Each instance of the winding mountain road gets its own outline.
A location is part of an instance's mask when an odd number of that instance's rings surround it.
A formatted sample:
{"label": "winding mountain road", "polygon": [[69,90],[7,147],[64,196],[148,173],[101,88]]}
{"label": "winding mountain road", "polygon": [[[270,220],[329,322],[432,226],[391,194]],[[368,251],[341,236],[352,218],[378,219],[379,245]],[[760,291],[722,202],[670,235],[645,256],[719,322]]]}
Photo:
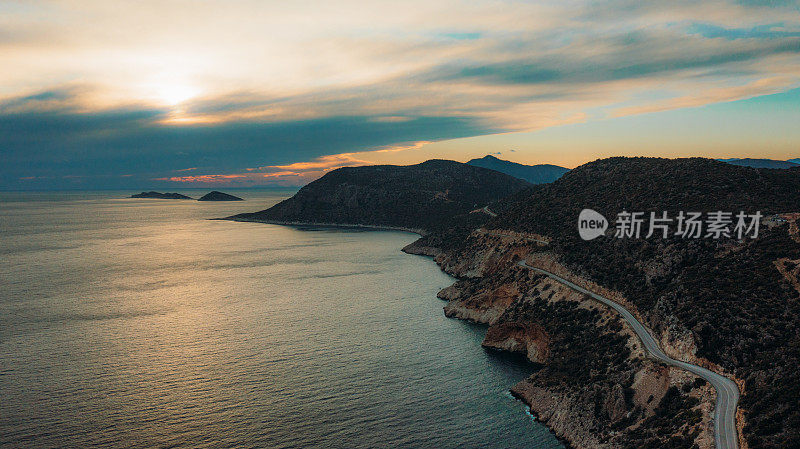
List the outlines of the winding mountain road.
{"label": "winding mountain road", "polygon": [[528,265],[524,260],[519,262],[519,266],[541,273],[574,290],[587,295],[617,311],[631,327],[640,339],[648,352],[655,358],[669,365],[675,366],[693,373],[706,380],[715,387],[717,398],[714,416],[714,430],[716,446],[719,449],[738,449],[738,434],[736,426],[736,411],[740,393],[737,385],[730,379],[705,368],[670,358],[662,350],[654,338],[644,326],[626,308],[615,302],[580,286],[553,273]]}

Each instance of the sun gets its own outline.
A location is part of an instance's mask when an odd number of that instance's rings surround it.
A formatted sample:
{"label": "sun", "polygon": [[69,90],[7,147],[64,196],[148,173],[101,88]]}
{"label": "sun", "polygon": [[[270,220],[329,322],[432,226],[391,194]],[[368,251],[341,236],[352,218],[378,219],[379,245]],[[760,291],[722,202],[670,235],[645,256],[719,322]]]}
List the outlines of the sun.
{"label": "sun", "polygon": [[195,97],[199,94],[199,90],[191,85],[185,84],[162,84],[154,87],[154,96],[168,106],[175,106],[185,102]]}

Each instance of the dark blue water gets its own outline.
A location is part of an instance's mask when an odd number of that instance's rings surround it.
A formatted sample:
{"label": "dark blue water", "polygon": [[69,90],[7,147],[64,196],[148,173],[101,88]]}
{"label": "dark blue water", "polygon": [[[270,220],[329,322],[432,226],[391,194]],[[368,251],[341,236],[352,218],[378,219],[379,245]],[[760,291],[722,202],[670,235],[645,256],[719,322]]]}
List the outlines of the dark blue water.
{"label": "dark blue water", "polygon": [[480,346],[485,328],[445,318],[435,292],[453,282],[430,259],[400,253],[400,248],[417,237],[408,233],[297,228],[204,219],[263,208],[288,195],[280,192],[240,191],[249,201],[237,203],[123,199],[129,192],[1,194],[0,297],[0,444],[4,447],[263,447],[267,448],[362,447],[454,448],[458,447],[561,448],[549,431],[526,415],[523,405],[508,396],[506,389],[529,374],[530,368],[519,360],[485,352]]}

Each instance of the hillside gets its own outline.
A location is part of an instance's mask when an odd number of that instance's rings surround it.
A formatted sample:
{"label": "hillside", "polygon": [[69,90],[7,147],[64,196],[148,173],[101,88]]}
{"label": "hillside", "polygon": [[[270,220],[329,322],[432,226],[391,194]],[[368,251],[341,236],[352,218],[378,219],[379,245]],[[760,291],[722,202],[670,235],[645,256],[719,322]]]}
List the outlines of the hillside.
{"label": "hillside", "polygon": [[[800,376],[796,368],[800,362],[800,287],[797,283],[797,268],[800,261],[800,241],[788,223],[778,223],[772,229],[762,226],[759,238],[740,241],[733,239],[618,239],[613,237],[615,215],[622,211],[669,211],[673,218],[678,211],[760,211],[765,215],[800,211],[800,168],[773,170],[742,167],[706,159],[611,158],[578,167],[553,184],[532,192],[530,196],[489,222],[486,227],[545,235],[554,238],[549,249],[568,269],[601,286],[620,292],[640,313],[651,328],[691,356],[697,356],[718,365],[744,382],[741,405],[746,421],[744,433],[751,449],[800,446]],[[583,242],[577,234],[577,215],[583,207],[595,209],[612,221],[605,237]]]}
{"label": "hillside", "polygon": [[596,161],[576,168],[554,183],[533,191],[529,197],[515,204],[510,212],[497,219],[496,225],[520,230],[539,231],[570,240],[577,240],[577,214],[584,208],[595,209],[610,219],[623,210],[648,212],[653,211],[741,211],[783,212],[800,209],[800,167],[784,170],[759,169],[737,166],[703,158],[673,159],[645,158],[610,158]]}
{"label": "hillside", "polygon": [[340,168],[305,186],[294,196],[264,211],[231,217],[232,219],[285,222],[356,224],[399,227],[427,231],[449,226],[453,216],[464,214],[529,187],[529,183],[498,172],[453,161],[431,160],[420,164],[405,166],[394,166],[390,165]]}
{"label": "hillside", "polygon": [[541,184],[550,183],[558,179],[570,169],[554,165],[546,164],[542,164],[530,166],[499,159],[490,155],[477,159],[473,159],[467,162],[469,165],[491,169],[497,171],[522,179],[533,184]]}

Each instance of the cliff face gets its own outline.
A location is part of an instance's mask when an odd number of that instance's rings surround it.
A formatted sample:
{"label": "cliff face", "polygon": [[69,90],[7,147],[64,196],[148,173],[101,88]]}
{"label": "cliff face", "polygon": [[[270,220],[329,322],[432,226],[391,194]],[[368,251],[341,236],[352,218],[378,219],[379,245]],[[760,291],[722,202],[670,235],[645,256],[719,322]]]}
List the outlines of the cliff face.
{"label": "cliff face", "polygon": [[639,341],[614,312],[587,297],[543,276],[518,266],[516,262],[521,259],[556,264],[546,247],[528,245],[527,236],[477,231],[469,236],[460,251],[440,254],[435,259],[446,271],[462,279],[440,292],[439,297],[448,301],[445,311],[449,316],[489,324],[483,344],[486,348],[520,353],[542,368],[512,388],[512,393],[531,407],[532,412],[561,438],[577,448],[693,447],[713,448],[711,415],[713,411],[713,389],[687,372],[660,365],[646,358]]}
{"label": "cliff face", "polygon": [[489,328],[482,343],[483,347],[499,350],[524,354],[532,363],[546,364],[550,356],[550,337],[542,326],[537,323],[531,323],[523,321],[516,322],[512,321],[505,321]]}

